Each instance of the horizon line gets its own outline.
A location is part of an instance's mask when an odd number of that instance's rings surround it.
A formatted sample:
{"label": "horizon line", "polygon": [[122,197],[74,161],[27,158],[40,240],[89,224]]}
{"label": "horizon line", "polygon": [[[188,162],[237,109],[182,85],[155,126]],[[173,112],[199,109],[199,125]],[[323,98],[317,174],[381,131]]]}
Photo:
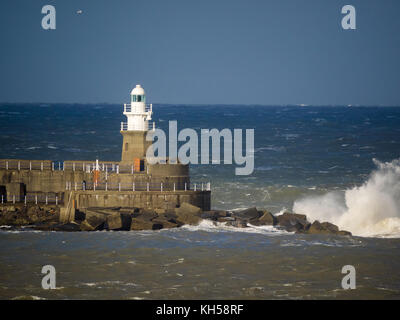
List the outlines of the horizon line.
{"label": "horizon line", "polygon": [[[400,107],[400,105],[392,105],[370,104],[302,104],[265,104],[255,103],[249,104],[227,103],[166,103],[154,102],[153,104],[157,105],[176,106],[194,106],[192,107],[200,106],[198,107],[205,106],[249,106],[270,107]],[[80,105],[110,105],[114,106],[123,105],[124,103],[98,102],[0,102],[0,106],[5,104],[16,105],[26,104],[29,105]]]}

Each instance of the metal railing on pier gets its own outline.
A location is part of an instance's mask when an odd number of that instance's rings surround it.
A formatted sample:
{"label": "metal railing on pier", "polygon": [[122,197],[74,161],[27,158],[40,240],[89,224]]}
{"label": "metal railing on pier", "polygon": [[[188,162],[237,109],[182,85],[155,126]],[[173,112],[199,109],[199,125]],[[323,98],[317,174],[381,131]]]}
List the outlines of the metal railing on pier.
{"label": "metal railing on pier", "polygon": [[40,193],[38,194],[28,194],[24,196],[25,195],[9,195],[8,197],[4,195],[1,195],[1,204],[9,203],[13,203],[14,204],[23,202],[25,205],[29,203],[38,204],[54,204],[56,205],[63,204],[63,197],[58,195],[59,194],[51,193]]}
{"label": "metal railing on pier", "polygon": [[181,182],[177,183],[165,182],[144,182],[122,183],[114,183],[104,182],[100,183],[86,182],[79,183],[75,182],[66,182],[66,190],[81,191],[149,191],[211,191],[211,186],[210,182],[192,183],[187,183]]}
{"label": "metal railing on pier", "polygon": [[77,161],[54,162],[49,160],[12,160],[14,159],[6,160],[2,159],[0,162],[0,169],[13,170],[26,170],[57,171],[63,171],[67,170],[76,171],[82,171],[88,173],[90,173],[96,170],[104,172],[113,173],[129,173],[133,174],[138,173],[143,173],[147,171],[146,167],[141,171],[136,171],[134,165],[120,165],[119,162],[99,162],[98,167],[96,166],[96,162],[82,161],[81,162]]}

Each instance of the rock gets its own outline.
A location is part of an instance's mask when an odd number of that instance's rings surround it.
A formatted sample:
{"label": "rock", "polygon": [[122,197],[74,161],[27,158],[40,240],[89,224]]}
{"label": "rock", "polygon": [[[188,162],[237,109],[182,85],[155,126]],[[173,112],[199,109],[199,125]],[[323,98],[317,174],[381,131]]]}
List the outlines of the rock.
{"label": "rock", "polygon": [[158,217],[164,217],[168,220],[172,220],[176,221],[177,217],[177,215],[173,212],[167,212],[163,214],[158,215],[160,216]]}
{"label": "rock", "polygon": [[153,224],[153,231],[154,229],[154,225],[161,225],[161,228],[159,229],[163,228],[167,229],[168,228],[175,228],[179,226],[178,223],[173,222],[163,218],[156,218],[152,220]]}
{"label": "rock", "polygon": [[80,226],[80,230],[83,231],[95,231],[95,228],[88,223],[87,220],[85,220],[81,222]]}
{"label": "rock", "polygon": [[124,207],[119,210],[120,213],[132,214],[136,213],[140,211],[140,209],[136,207]]}
{"label": "rock", "polygon": [[277,221],[276,217],[270,212],[266,210],[262,210],[264,211],[259,211],[260,218],[250,219],[248,222],[252,225],[257,226],[272,225],[276,225]]}
{"label": "rock", "polygon": [[224,217],[228,217],[230,215],[229,212],[222,210],[211,210],[209,211],[205,211],[201,214],[201,218],[204,219],[206,219],[216,221],[220,218]]}
{"label": "rock", "polygon": [[63,231],[67,232],[80,231],[80,225],[75,223],[65,223],[67,224],[63,224],[56,227],[55,228],[56,231]]}
{"label": "rock", "polygon": [[153,223],[152,230],[159,230],[163,228],[163,224],[159,223]]}
{"label": "rock", "polygon": [[335,233],[339,230],[338,229],[337,227],[333,225],[335,227],[330,227],[330,226],[326,224],[324,225],[318,221],[316,221],[318,220],[314,221],[308,230],[307,233],[312,234],[330,234]]}
{"label": "rock", "polygon": [[132,214],[132,218],[141,217],[139,218],[143,220],[147,220],[149,221],[157,217],[158,215],[157,213],[151,210],[140,210],[140,212]]}
{"label": "rock", "polygon": [[232,213],[233,216],[247,221],[257,219],[260,217],[260,214],[258,210],[254,207],[248,209]]}
{"label": "rock", "polygon": [[325,234],[346,235],[351,235],[351,233],[347,231],[339,231],[339,228],[335,225],[331,223],[327,222],[320,223],[320,222],[316,220],[311,225],[307,231],[307,233],[312,234]]}
{"label": "rock", "polygon": [[36,206],[32,206],[27,208],[20,213],[22,213],[26,214],[29,219],[34,223],[57,222],[59,221],[59,213],[54,210],[56,209],[52,208],[41,208]]}
{"label": "rock", "polygon": [[[72,222],[73,223],[67,223],[59,225],[49,226],[47,226],[50,229],[48,230],[57,231],[71,232],[80,231],[80,225]],[[42,228],[45,227],[45,226],[42,226]],[[40,229],[43,230],[45,229]]]}
{"label": "rock", "polygon": [[240,228],[246,228],[247,226],[247,222],[243,220],[239,219],[236,220],[227,222],[226,225],[235,227]]}
{"label": "rock", "polygon": [[220,217],[216,220],[219,222],[230,222],[235,221],[235,218],[233,217]]}
{"label": "rock", "polygon": [[182,212],[178,215],[177,220],[177,221],[183,224],[196,225],[202,220],[199,216],[184,212]]}
{"label": "rock", "polygon": [[162,208],[158,208],[154,209],[155,213],[159,214],[157,215],[164,214],[166,213],[166,210]]}
{"label": "rock", "polygon": [[26,218],[22,217],[19,217],[15,219],[11,224],[20,226],[27,225],[31,224],[32,222],[32,221]]}
{"label": "rock", "polygon": [[307,217],[304,215],[285,212],[285,213],[276,217],[277,219],[277,224],[286,230],[290,232],[295,232],[302,233],[307,231],[311,224],[307,221]]}
{"label": "rock", "polygon": [[130,230],[134,231],[133,230],[137,231],[140,230],[153,230],[153,226],[154,224],[153,222],[149,220],[145,220],[137,218],[132,218],[130,229]]}
{"label": "rock", "polygon": [[107,216],[106,224],[106,228],[110,230],[130,230],[131,228],[131,218],[130,214],[119,213],[115,213]]}
{"label": "rock", "polygon": [[81,221],[85,220],[86,214],[86,213],[81,211],[77,209],[75,209],[74,216],[74,220],[77,221]]}
{"label": "rock", "polygon": [[336,234],[344,236],[352,236],[352,233],[348,231],[342,230],[341,230]]}
{"label": "rock", "polygon": [[170,228],[179,227],[183,224],[178,221],[177,222],[177,217],[175,214],[169,213],[164,213],[166,214],[161,214],[157,217],[152,220],[153,223],[161,223],[163,226],[163,228]]}
{"label": "rock", "polygon": [[261,223],[263,225],[275,225],[277,222],[277,220],[275,216],[270,212],[266,210],[263,210],[262,213],[263,213],[261,217],[258,219]]}
{"label": "rock", "polygon": [[184,224],[188,224],[195,225],[197,224],[202,220],[200,216],[201,214],[201,209],[188,203],[183,203],[182,202],[181,207],[175,209],[175,212],[177,216],[177,221],[178,221]]}
{"label": "rock", "polygon": [[207,212],[203,212],[200,217],[203,219],[214,220],[212,221],[217,221],[217,220],[219,216],[213,211],[205,211]]}
{"label": "rock", "polygon": [[182,212],[194,215],[200,215],[201,213],[201,209],[198,207],[193,205],[186,202],[183,202],[179,208],[175,208],[175,212],[179,217],[179,213],[183,213]]}
{"label": "rock", "polygon": [[229,217],[231,216],[231,212],[223,210],[214,210],[215,213],[216,211],[216,215],[217,213],[219,217]]}
{"label": "rock", "polygon": [[[106,221],[106,217],[108,217],[104,214],[92,211],[87,211],[85,217],[85,221],[84,219],[85,225],[83,226],[87,226],[89,229],[98,230],[102,230]],[[91,230],[86,230],[89,231]]]}

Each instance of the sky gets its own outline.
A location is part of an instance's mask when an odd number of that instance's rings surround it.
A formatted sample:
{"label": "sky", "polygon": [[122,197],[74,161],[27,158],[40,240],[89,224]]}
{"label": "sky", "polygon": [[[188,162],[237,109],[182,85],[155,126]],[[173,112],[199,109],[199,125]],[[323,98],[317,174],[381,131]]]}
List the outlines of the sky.
{"label": "sky", "polygon": [[[124,1],[86,0],[41,1],[37,0],[1,0],[0,5],[0,102],[121,103],[128,102],[130,90],[139,83],[145,88],[148,102],[176,104],[250,104],[273,105],[301,104],[316,105],[400,105],[400,1],[396,0],[270,0],[128,0]],[[342,16],[341,9],[348,3],[356,8],[356,30],[344,30],[341,25]],[[43,5],[52,4],[56,10],[56,30],[44,30],[41,25]]]}

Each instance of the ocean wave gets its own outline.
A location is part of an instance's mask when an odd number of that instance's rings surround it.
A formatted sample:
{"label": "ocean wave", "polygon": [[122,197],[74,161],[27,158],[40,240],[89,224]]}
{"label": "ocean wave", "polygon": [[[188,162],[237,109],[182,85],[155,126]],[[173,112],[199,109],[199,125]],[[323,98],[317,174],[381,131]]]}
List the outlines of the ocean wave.
{"label": "ocean wave", "polygon": [[278,229],[272,226],[254,226],[250,224],[245,228],[239,228],[227,225],[226,223],[209,221],[210,220],[203,220],[197,225],[185,225],[180,228],[185,230],[192,231],[218,232],[232,232],[251,233],[255,234],[276,235],[282,235],[293,234],[293,233]]}
{"label": "ocean wave", "polygon": [[333,191],[321,196],[306,197],[295,201],[293,207],[294,212],[306,214],[312,220],[328,221],[337,225],[342,229],[350,231],[355,235],[367,237],[391,237],[396,238],[400,237],[400,158],[389,162],[383,162],[373,159],[377,169],[372,172],[367,180],[360,186],[348,189],[343,192]]}

